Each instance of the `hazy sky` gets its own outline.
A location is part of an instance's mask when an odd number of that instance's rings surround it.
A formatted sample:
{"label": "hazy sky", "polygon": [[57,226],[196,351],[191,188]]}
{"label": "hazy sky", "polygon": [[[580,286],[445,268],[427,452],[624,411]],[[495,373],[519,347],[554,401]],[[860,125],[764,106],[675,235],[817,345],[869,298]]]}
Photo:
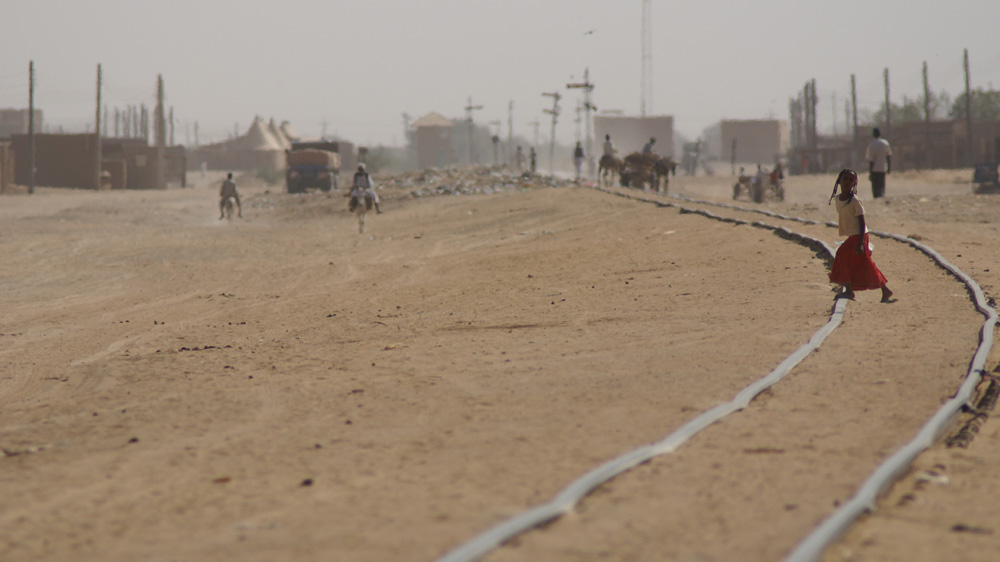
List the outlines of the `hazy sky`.
{"label": "hazy sky", "polygon": [[[45,124],[82,132],[94,119],[96,64],[103,64],[103,101],[111,108],[143,103],[154,106],[156,74],[164,76],[168,107],[174,107],[176,142],[193,142],[193,123],[198,122],[201,142],[226,139],[237,124],[242,134],[255,116],[287,120],[301,136],[320,136],[324,119],[328,130],[359,144],[401,144],[404,112],[416,118],[434,110],[448,117],[463,117],[468,97],[485,108],[473,114],[478,123],[502,121],[502,137],[507,135],[508,102],[514,101],[514,133],[532,139],[531,121],[540,120],[543,138],[549,131],[551,99],[540,94],[558,90],[564,95],[556,136],[567,143],[574,139],[578,91],[564,88],[589,66],[596,107],[639,114],[641,75],[641,0],[281,0],[169,0],[23,0],[6,2],[0,20],[0,107],[27,107],[29,59],[35,61],[37,106],[45,112]],[[882,71],[888,66],[893,102],[922,95],[922,63],[928,61],[931,90],[956,96],[964,91],[963,49],[969,48],[973,88],[1000,87],[1000,0],[769,1],[652,0],[653,94],[646,113],[674,115],[676,131],[693,138],[719,119],[788,118],[788,103],[811,77],[817,79],[820,129],[843,131],[852,72],[857,77],[859,109],[874,112],[883,98]]]}

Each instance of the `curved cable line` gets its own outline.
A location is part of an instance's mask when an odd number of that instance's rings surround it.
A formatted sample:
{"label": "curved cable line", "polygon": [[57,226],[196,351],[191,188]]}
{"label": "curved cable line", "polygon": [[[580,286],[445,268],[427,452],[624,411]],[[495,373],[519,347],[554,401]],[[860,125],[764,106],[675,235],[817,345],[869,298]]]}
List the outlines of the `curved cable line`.
{"label": "curved cable line", "polygon": [[[530,509],[491,528],[441,557],[437,562],[466,562],[478,559],[517,535],[553,520],[572,511],[579,501],[597,487],[618,475],[652,458],[673,452],[699,432],[729,415],[745,408],[753,398],[785,377],[787,373],[821,345],[828,335],[841,323],[846,306],[846,300],[838,299],[834,305],[830,320],[803,345],[790,355],[768,374],[747,386],[730,401],[703,412],[660,441],[634,450],[613,459],[590,471],[568,485],[553,500]],[[688,209],[672,203],[638,199],[661,206],[677,207],[683,212],[696,213],[713,219],[771,229],[783,236],[820,251],[832,259],[834,253],[826,242],[760,222],[752,223],[720,216],[698,209]],[[597,188],[602,191],[623,197],[637,199],[628,195]]]}

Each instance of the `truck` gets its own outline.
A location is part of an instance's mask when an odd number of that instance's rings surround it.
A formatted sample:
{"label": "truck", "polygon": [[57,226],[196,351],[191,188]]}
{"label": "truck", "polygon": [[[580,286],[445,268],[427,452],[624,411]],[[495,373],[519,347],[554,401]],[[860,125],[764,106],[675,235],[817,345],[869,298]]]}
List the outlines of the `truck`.
{"label": "truck", "polygon": [[338,142],[320,141],[293,142],[291,147],[286,151],[286,187],[288,193],[303,193],[310,188],[318,188],[326,193],[337,186],[337,177],[341,168],[340,147]]}

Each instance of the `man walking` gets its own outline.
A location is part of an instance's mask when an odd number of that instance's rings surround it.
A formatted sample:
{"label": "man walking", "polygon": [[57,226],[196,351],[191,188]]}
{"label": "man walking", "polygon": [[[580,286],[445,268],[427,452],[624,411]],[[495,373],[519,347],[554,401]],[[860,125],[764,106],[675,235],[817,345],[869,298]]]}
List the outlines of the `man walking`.
{"label": "man walking", "polygon": [[874,140],[867,146],[865,159],[869,161],[869,178],[871,183],[873,199],[884,197],[886,184],[886,175],[891,172],[891,151],[889,143],[880,137],[880,128],[873,128],[873,134]]}
{"label": "man walking", "polygon": [[582,166],[585,160],[585,154],[580,141],[577,141],[575,146],[573,155],[574,159],[574,163],[576,174],[576,181],[579,181],[581,178],[582,170]]}

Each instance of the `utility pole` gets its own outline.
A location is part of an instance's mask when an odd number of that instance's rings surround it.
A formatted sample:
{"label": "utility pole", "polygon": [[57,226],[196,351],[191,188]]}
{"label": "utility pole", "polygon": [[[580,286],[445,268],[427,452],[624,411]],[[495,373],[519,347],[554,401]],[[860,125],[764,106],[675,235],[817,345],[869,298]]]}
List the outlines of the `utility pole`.
{"label": "utility pole", "polygon": [[474,151],[473,153],[473,124],[472,111],[484,109],[482,105],[473,105],[472,102],[471,96],[468,96],[468,105],[464,108],[467,114],[467,119],[466,119],[468,131],[468,162],[471,166],[473,162]]}
{"label": "utility pole", "polygon": [[175,127],[174,108],[171,106],[169,110],[169,142],[168,146],[175,146]]}
{"label": "utility pole", "polygon": [[513,110],[514,104],[513,100],[510,100],[508,106],[508,123],[507,160],[508,165],[513,166],[517,164],[514,161],[515,153],[513,145]]}
{"label": "utility pole", "polygon": [[852,166],[857,166],[861,159],[858,144],[858,124],[857,103],[856,84],[855,75],[851,74],[851,101],[852,131]]}
{"label": "utility pole", "polygon": [[541,95],[553,98],[553,106],[552,110],[546,109],[542,111],[551,115],[552,114],[549,159],[550,174],[554,174],[554,155],[555,133],[556,125],[560,109],[558,103],[561,97],[560,92],[551,92],[549,93],[544,93]]}
{"label": "utility pole", "polygon": [[102,75],[101,64],[97,64],[96,92],[95,136],[95,143],[94,182],[94,189],[99,190],[101,186],[102,158],[101,143],[101,131],[100,127],[101,117],[101,97]]}
{"label": "utility pole", "polygon": [[811,148],[814,154],[818,154],[818,137],[817,112],[818,98],[815,77],[811,81],[811,96],[810,100],[811,110]]}
{"label": "utility pole", "polygon": [[412,118],[407,112],[403,112],[401,116],[403,121],[403,145],[407,152],[409,152],[410,145],[408,136],[410,129],[410,123]]}
{"label": "utility pole", "polygon": [[499,165],[498,150],[500,139],[499,135],[501,131],[501,122],[498,120],[492,120],[494,121],[489,121],[489,125],[496,128],[491,136],[491,141],[493,149],[494,165]]}
{"label": "utility pole", "polygon": [[533,138],[534,142],[533,146],[537,147],[539,143],[539,132],[540,122],[536,119],[531,122],[527,124],[533,127]]}
{"label": "utility pole", "polygon": [[837,126],[836,103],[836,94],[835,92],[831,94],[831,106],[833,126],[833,136],[836,137],[837,135]]}
{"label": "utility pole", "polygon": [[28,186],[29,194],[34,194],[35,188],[35,149],[34,126],[34,66],[33,61],[29,61],[29,105],[28,128],[29,145],[28,150],[29,167],[28,180]]}
{"label": "utility pole", "polygon": [[891,124],[892,110],[890,102],[889,70],[887,67],[886,67],[884,70],[885,107],[886,111],[886,124],[883,138],[891,137]]}
{"label": "utility pole", "polygon": [[641,47],[641,89],[640,112],[642,117],[646,117],[647,111],[652,114],[652,47],[651,0],[643,0],[642,6]]}
{"label": "utility pole", "polygon": [[165,170],[165,147],[167,138],[164,100],[165,102],[164,87],[164,82],[161,74],[157,76],[157,99],[155,109],[154,122],[156,170],[156,188],[161,189],[166,189]]}
{"label": "utility pole", "polygon": [[733,137],[731,145],[731,172],[733,176],[736,176],[736,169],[737,147],[737,137]]}
{"label": "utility pole", "polygon": [[584,81],[581,83],[573,83],[567,84],[567,88],[572,89],[582,89],[584,94],[584,100],[583,107],[585,114],[586,151],[588,163],[588,172],[592,178],[595,174],[595,161],[593,156],[592,143],[592,120],[590,114],[591,111],[596,111],[597,107],[591,102],[591,95],[595,85],[589,81],[589,66],[584,73]]}
{"label": "utility pole", "polygon": [[970,84],[970,70],[968,49],[964,49],[964,62],[963,62],[965,78],[966,106],[966,116],[967,138],[968,149],[967,150],[967,165],[972,166],[976,159],[973,143],[972,102]]}
{"label": "utility pole", "polygon": [[574,122],[576,126],[575,133],[575,139],[578,143],[582,141],[582,133],[581,131],[582,119],[581,115],[582,111],[582,103],[578,100],[576,106],[574,110],[575,115]]}
{"label": "utility pole", "polygon": [[851,132],[851,126],[850,111],[851,107],[849,99],[845,99],[844,101],[845,131],[845,135],[849,135]]}
{"label": "utility pole", "polygon": [[932,168],[932,160],[931,133],[930,122],[931,118],[930,109],[930,93],[927,61],[923,61],[923,68],[924,103],[925,119],[925,147],[926,169]]}

